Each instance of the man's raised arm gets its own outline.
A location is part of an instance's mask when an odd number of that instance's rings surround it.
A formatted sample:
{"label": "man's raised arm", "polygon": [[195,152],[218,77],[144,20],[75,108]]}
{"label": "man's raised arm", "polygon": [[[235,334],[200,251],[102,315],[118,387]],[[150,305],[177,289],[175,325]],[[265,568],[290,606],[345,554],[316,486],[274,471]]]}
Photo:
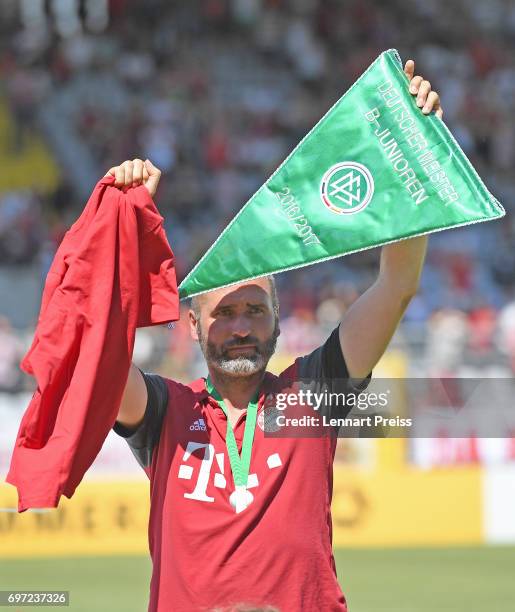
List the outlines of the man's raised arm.
{"label": "man's raised arm", "polygon": [[[126,427],[136,429],[143,420],[146,408],[148,394],[145,382],[139,369],[132,362],[127,381],[118,413],[117,422]],[[142,184],[147,188],[151,196],[154,197],[162,172],[148,160],[135,159],[125,161],[120,165],[111,168],[107,174],[115,177],[115,186],[121,188],[138,186]]]}
{"label": "man's raised arm", "polygon": [[[411,299],[417,292],[427,246],[427,236],[422,236],[387,245],[382,248],[379,276],[375,283],[353,304],[344,316],[340,326],[339,337],[349,374],[353,378],[365,378],[375,366],[385,351]],[[410,93],[415,96],[417,105],[425,115],[434,111],[441,120],[443,114],[439,95],[431,89],[431,84],[420,76],[414,76],[414,60],[407,60],[404,70],[407,76]]]}
{"label": "man's raised arm", "polygon": [[349,374],[352,378],[365,378],[375,366],[385,351],[410,301],[417,291],[427,245],[427,236],[422,236],[387,245],[382,248],[381,257],[380,272],[377,280],[364,294],[357,299],[344,316],[340,326],[340,341]]}
{"label": "man's raised arm", "polygon": [[128,377],[117,416],[117,422],[128,428],[137,428],[143,420],[147,403],[148,394],[145,382],[139,369],[132,363],[131,364]]}

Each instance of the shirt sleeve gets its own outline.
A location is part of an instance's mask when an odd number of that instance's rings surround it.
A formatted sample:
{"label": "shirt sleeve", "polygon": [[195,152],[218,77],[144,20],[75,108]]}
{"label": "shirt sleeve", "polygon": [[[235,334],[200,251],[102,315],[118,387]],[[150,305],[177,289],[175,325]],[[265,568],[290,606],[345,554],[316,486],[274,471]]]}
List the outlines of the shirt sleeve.
{"label": "shirt sleeve", "polygon": [[164,379],[160,376],[156,374],[146,373],[140,370],[144,379],[146,385],[148,398],[143,420],[136,429],[127,427],[117,421],[113,427],[113,431],[125,439],[141,467],[148,468],[151,464],[153,451],[158,443],[168,402],[168,387]]}
{"label": "shirt sleeve", "polygon": [[345,360],[341,349],[341,345],[339,337],[339,325],[331,334],[325,343],[308,355],[298,359],[298,373],[300,378],[310,378],[323,379],[326,383],[332,380],[345,380],[347,385],[357,390],[365,390],[370,381],[372,373],[370,372],[367,377],[360,381],[354,379],[350,379]]}
{"label": "shirt sleeve", "polygon": [[[297,375],[300,380],[304,381],[313,392],[319,393],[323,392],[343,394],[352,393],[358,394],[368,387],[372,375],[371,371],[365,379],[358,380],[349,378],[349,374],[342,351],[339,336],[339,325],[333,331],[325,343],[311,353],[297,360]],[[321,405],[321,410],[330,416],[339,417],[345,417],[351,410],[340,403],[335,403],[328,406]]]}

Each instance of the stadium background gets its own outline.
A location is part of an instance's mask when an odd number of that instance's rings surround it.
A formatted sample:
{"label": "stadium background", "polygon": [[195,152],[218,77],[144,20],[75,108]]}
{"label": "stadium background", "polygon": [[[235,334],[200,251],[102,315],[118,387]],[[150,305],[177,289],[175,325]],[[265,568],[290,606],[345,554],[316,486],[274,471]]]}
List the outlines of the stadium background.
{"label": "stadium background", "polygon": [[[235,212],[264,181],[297,142],[382,50],[392,47],[416,61],[416,72],[425,75],[442,95],[446,123],[508,215],[502,222],[432,235],[421,287],[376,374],[380,376],[513,376],[515,372],[515,229],[511,213],[515,199],[515,6],[511,1],[435,0],[391,1],[243,0],[168,1],[160,0],[1,0],[0,13],[0,476],[6,473],[16,431],[33,389],[33,381],[19,371],[18,363],[31,342],[46,272],[63,234],[79,214],[95,182],[114,164],[136,157],[149,157],[164,172],[157,199],[182,279]],[[500,440],[341,440],[336,468],[334,511],[335,545],[339,576],[353,612],[507,611],[515,607],[515,437]],[[146,535],[148,484],[122,440],[112,435],[72,501],[63,500],[59,510],[43,514],[0,512],[0,589],[70,589],[73,610],[144,610],[149,580]],[[378,252],[372,251],[278,276],[283,329],[272,370],[321,344],[350,303],[372,282],[377,271]],[[172,330],[162,327],[138,330],[134,360],[140,367],[185,381],[204,373],[202,360],[181,322]],[[0,508],[16,506],[13,488],[0,483]]]}

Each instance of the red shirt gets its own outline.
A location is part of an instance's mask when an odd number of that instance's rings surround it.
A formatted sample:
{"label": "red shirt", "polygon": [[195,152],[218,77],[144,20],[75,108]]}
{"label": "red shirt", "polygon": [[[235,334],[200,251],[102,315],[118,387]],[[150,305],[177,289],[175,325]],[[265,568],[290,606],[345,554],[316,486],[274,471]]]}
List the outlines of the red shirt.
{"label": "red shirt", "polygon": [[[150,396],[145,417],[135,434],[117,424],[114,430],[126,438],[151,481],[151,500],[149,542],[153,566],[148,612],[192,612],[239,603],[276,606],[283,612],[345,612],[347,607],[337,579],[332,549],[331,503],[332,491],[332,466],[336,443],[335,436],[284,438],[265,436],[262,427],[256,426],[249,475],[249,488],[255,500],[238,515],[228,499],[234,488],[225,441],[227,420],[222,410],[206,391],[204,379],[185,385],[154,375],[144,374]],[[337,373],[340,379],[348,377],[336,329],[323,347],[296,361],[278,377],[267,373],[261,389],[258,417],[266,407],[265,398],[286,388],[297,378],[326,378]],[[235,425],[235,436],[240,451],[245,425],[245,412]]]}
{"label": "red shirt", "polygon": [[31,347],[21,363],[22,370],[35,377],[38,386],[21,421],[6,481],[18,487],[18,511],[33,507],[56,507],[62,494],[71,497],[85,473],[97,455],[116,418],[129,371],[136,329],[178,319],[178,297],[173,256],[163,228],[163,220],[145,187],[141,186],[123,192],[113,186],[115,177],[108,176],[99,181],[81,215],[66,234],[56,254],[46,279],[37,328]]}

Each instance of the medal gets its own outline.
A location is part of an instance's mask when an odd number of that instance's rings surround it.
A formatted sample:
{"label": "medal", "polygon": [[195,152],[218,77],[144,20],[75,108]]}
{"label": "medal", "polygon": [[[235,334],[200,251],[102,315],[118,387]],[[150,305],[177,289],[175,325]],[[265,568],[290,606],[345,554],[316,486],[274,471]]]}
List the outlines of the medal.
{"label": "medal", "polygon": [[241,486],[237,485],[234,492],[230,495],[229,500],[236,513],[239,513],[248,507],[252,502],[254,498],[252,494],[245,486]]}
{"label": "medal", "polygon": [[213,386],[209,375],[206,382],[206,387],[210,395],[215,399],[222,409],[227,418],[226,445],[235,487],[234,492],[229,496],[229,501],[237,514],[246,509],[253,501],[254,497],[247,487],[252,447],[257,417],[257,411],[258,395],[248,404],[243,441],[242,443],[241,458],[239,454],[233,430],[229,420],[228,412],[224,402],[220,395]]}

